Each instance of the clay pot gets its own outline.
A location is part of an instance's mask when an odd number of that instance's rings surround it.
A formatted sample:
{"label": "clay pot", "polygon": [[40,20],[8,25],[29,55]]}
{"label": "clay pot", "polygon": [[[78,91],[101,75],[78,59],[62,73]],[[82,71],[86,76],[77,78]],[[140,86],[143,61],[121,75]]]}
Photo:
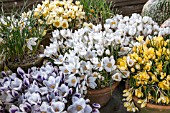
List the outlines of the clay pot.
{"label": "clay pot", "polygon": [[[141,104],[137,103],[138,99],[136,96],[133,96],[133,100],[135,104],[139,109],[139,113],[170,113],[170,106],[160,105],[153,104],[149,103],[147,103],[146,107],[142,108],[141,109]],[[129,87],[128,81],[126,81],[125,88],[128,89]]]}
{"label": "clay pot", "polygon": [[24,71],[28,71],[28,69],[34,66],[39,67],[43,65],[44,58],[43,57],[39,57],[36,59],[32,62],[31,62],[24,64],[9,62],[7,62],[7,65],[9,69],[13,72],[16,72],[18,67],[21,67]]}
{"label": "clay pot", "polygon": [[134,96],[133,99],[134,102],[137,107],[140,108],[140,113],[170,113],[170,106],[157,105],[155,104],[147,103],[146,107],[142,108],[141,109],[140,104],[137,103],[138,99],[138,98]]}
{"label": "clay pot", "polygon": [[90,103],[97,103],[101,105],[101,107],[105,106],[109,101],[111,99],[112,95],[112,93],[119,84],[119,82],[115,82],[111,87],[107,87],[102,89],[96,90],[89,90],[87,91],[87,95],[86,95],[89,100],[90,98]]}

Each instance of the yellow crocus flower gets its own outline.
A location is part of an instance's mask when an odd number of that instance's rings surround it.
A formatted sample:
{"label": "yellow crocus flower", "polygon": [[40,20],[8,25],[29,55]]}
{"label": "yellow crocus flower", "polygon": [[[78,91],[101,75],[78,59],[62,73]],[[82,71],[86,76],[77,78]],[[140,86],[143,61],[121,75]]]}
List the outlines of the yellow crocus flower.
{"label": "yellow crocus flower", "polygon": [[118,68],[121,70],[126,70],[127,68],[127,66],[126,57],[122,57],[124,58],[120,58],[117,60]]}
{"label": "yellow crocus flower", "polygon": [[135,39],[138,40],[140,42],[142,42],[144,38],[144,36],[140,36]]}
{"label": "yellow crocus flower", "polygon": [[135,90],[135,96],[137,96],[139,98],[143,97],[143,93],[142,92],[141,87]]}

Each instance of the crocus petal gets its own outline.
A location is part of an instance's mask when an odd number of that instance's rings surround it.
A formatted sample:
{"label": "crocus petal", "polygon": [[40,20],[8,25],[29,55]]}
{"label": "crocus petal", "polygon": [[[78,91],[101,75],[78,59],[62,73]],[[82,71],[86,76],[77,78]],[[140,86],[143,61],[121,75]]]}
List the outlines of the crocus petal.
{"label": "crocus petal", "polygon": [[19,109],[17,106],[14,105],[13,104],[9,110],[10,113],[15,113],[20,110]]}
{"label": "crocus petal", "polygon": [[17,69],[17,73],[22,77],[20,78],[24,78],[24,73],[25,75],[24,69],[23,71],[21,67],[18,67]]}
{"label": "crocus petal", "polygon": [[5,77],[8,75],[3,71],[2,70],[1,74],[4,78]]}
{"label": "crocus petal", "polygon": [[17,91],[13,90],[12,91],[12,96],[14,97],[18,97],[19,95],[19,93]]}
{"label": "crocus petal", "polygon": [[93,109],[92,112],[93,113],[99,113],[101,112],[97,109]]}
{"label": "crocus petal", "polygon": [[23,83],[27,88],[30,84],[30,82],[28,78],[25,78],[23,81]]}
{"label": "crocus petal", "polygon": [[92,109],[90,105],[86,105],[85,110],[84,108],[84,113],[91,113],[92,111]]}
{"label": "crocus petal", "polygon": [[96,103],[93,103],[92,106],[99,109],[101,107],[100,104]]}

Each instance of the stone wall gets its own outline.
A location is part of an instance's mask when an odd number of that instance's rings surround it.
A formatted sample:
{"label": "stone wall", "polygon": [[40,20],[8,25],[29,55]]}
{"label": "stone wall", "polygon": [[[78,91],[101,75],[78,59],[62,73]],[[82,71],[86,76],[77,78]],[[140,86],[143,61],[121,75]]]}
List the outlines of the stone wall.
{"label": "stone wall", "polygon": [[131,15],[133,13],[141,13],[142,9],[144,5],[148,0],[109,0],[107,1],[112,1],[115,6],[115,7],[119,9],[123,15]]}
{"label": "stone wall", "polygon": [[44,0],[0,0],[0,7],[4,6],[3,7],[5,11],[6,12],[11,12],[14,8],[14,10],[21,9],[22,9],[22,6],[27,6],[25,7],[30,8],[34,5],[33,4],[41,3],[40,2]]}
{"label": "stone wall", "polygon": [[[131,15],[133,13],[141,13],[143,6],[148,0],[109,0],[107,1],[112,1],[115,7],[119,9],[120,13],[121,11],[123,15]],[[5,6],[5,10],[9,11],[14,7],[12,6],[16,6],[17,8],[22,6],[24,5],[24,1],[27,1],[28,6],[32,6],[32,4],[34,4],[38,2],[43,1],[43,0],[0,0],[0,1],[4,1],[3,2],[4,6]],[[0,2],[0,6],[2,6],[2,2],[1,2]]]}

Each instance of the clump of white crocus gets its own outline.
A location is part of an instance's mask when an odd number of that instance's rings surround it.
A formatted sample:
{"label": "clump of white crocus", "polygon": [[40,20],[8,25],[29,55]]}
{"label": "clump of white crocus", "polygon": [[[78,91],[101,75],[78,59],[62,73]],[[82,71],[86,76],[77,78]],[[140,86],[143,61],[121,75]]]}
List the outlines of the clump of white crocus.
{"label": "clump of white crocus", "polygon": [[[95,26],[90,23],[85,23],[83,28],[79,29],[74,32],[68,29],[59,30],[55,30],[52,34],[54,35],[51,39],[52,43],[48,46],[46,48],[44,52],[44,56],[49,57],[54,60],[54,62],[64,74],[69,75],[67,83],[71,86],[75,87],[76,82],[75,78],[82,80],[84,80],[83,84],[85,83],[84,87],[88,87],[92,89],[107,87],[115,81],[120,81],[127,76],[123,76],[120,71],[117,69],[116,62],[117,58],[121,57],[121,55],[129,53],[126,50],[130,51],[132,49],[129,47],[125,47],[123,43],[129,44],[130,43],[126,40],[116,35],[112,30],[108,24],[105,24],[104,31],[102,31],[101,26],[100,24]],[[112,77],[113,73],[116,73],[114,72],[120,73],[116,77]],[[93,73],[98,73],[98,76],[94,76],[95,74]],[[57,47],[55,48],[52,47]]]}

